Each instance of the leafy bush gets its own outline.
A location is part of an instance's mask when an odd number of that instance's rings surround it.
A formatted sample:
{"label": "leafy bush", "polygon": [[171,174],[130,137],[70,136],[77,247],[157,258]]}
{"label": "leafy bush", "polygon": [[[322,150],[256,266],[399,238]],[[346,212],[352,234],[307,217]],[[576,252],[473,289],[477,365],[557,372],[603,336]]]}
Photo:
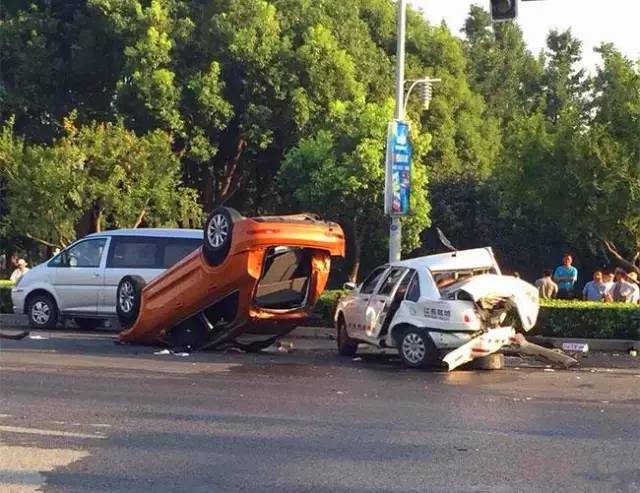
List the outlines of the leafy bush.
{"label": "leafy bush", "polygon": [[542,301],[540,313],[536,327],[532,330],[531,334],[554,337],[600,338],[640,340],[640,306],[631,304],[552,300],[554,301]]}
{"label": "leafy bush", "polygon": [[12,313],[11,288],[14,284],[8,280],[0,280],[0,313]]}
{"label": "leafy bush", "polygon": [[311,318],[310,323],[323,326],[334,326],[334,316],[338,300],[347,292],[343,290],[327,290],[322,293],[316,304]]}

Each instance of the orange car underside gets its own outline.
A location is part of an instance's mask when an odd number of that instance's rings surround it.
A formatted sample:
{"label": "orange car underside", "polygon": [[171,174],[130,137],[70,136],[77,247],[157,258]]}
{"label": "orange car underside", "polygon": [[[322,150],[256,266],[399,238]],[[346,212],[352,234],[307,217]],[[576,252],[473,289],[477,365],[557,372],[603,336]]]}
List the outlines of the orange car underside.
{"label": "orange car underside", "polygon": [[256,334],[268,336],[281,335],[291,330],[309,315],[327,283],[332,255],[344,256],[344,238],[341,228],[335,224],[271,218],[243,219],[234,224],[232,245],[227,258],[217,267],[212,266],[205,260],[201,247],[144,287],[138,316],[133,325],[120,334],[120,341],[150,344],[166,341],[168,332],[188,320],[198,316],[208,324],[211,334],[211,343],[229,341],[243,334]]}

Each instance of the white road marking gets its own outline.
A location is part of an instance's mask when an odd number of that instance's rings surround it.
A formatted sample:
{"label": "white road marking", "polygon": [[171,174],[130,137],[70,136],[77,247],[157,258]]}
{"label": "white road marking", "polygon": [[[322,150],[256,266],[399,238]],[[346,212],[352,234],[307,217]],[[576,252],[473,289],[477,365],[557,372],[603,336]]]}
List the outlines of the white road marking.
{"label": "white road marking", "polygon": [[92,438],[103,439],[107,437],[102,434],[91,434],[51,430],[10,426],[0,426],[0,432],[32,434],[44,436],[54,436],[76,438],[86,438],[90,439]]}
{"label": "white road marking", "polygon": [[109,428],[113,426],[109,424],[95,423],[97,424],[91,424],[88,426],[99,428]]}
{"label": "white road marking", "polygon": [[88,456],[88,452],[84,451],[65,449],[44,449],[35,447],[13,446],[0,443],[0,482],[0,491],[10,493],[32,493],[41,492],[46,483],[46,477],[41,473],[50,471],[70,464]]}
{"label": "white road marking", "polygon": [[13,415],[7,414],[1,414],[0,412],[0,419],[5,418],[9,418],[13,417]]}

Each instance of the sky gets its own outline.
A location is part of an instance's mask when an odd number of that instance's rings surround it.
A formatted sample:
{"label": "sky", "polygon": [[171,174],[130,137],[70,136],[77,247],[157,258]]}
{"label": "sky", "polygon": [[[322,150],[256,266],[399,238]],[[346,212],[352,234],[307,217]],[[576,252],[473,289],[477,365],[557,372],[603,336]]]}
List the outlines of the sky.
{"label": "sky", "polygon": [[[640,59],[640,0],[541,0],[537,1],[519,1],[518,10],[518,21],[523,31],[525,39],[532,52],[536,54],[545,47],[546,36],[551,29],[563,30],[570,28],[575,36],[583,42],[584,66],[591,70],[601,61],[599,55],[593,52],[593,47],[599,45],[602,41],[611,42],[628,57],[636,60]],[[415,7],[423,11],[430,22],[437,23],[444,20],[454,33],[461,35],[460,30],[468,13],[470,5],[477,4],[489,9],[490,0],[407,0]]]}

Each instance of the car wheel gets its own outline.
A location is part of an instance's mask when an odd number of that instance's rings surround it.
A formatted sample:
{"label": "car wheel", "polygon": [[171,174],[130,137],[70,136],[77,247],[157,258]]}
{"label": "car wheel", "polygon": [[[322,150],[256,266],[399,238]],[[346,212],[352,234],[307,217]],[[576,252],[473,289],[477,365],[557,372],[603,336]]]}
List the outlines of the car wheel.
{"label": "car wheel", "polygon": [[344,317],[340,316],[338,320],[336,330],[337,332],[336,336],[338,352],[341,356],[352,357],[356,354],[358,347],[358,342],[355,340],[349,337],[346,327],[346,323]]}
{"label": "car wheel", "polygon": [[30,298],[27,311],[29,324],[32,329],[51,329],[55,328],[58,322],[58,309],[55,301],[52,296],[45,294],[39,294]]}
{"label": "car wheel", "polygon": [[92,330],[102,326],[103,321],[99,319],[87,318],[73,318],[73,320],[78,327],[78,328]]}
{"label": "car wheel", "polygon": [[128,327],[134,323],[138,316],[142,297],[142,291],[146,283],[140,276],[125,276],[120,281],[117,288],[116,297],[116,309],[120,325],[124,328]]}
{"label": "car wheel", "polygon": [[213,266],[217,266],[223,263],[227,256],[231,246],[234,221],[242,217],[238,212],[232,209],[224,207],[220,207],[211,212],[206,220],[204,228],[204,234],[203,253],[208,263]]}
{"label": "car wheel", "polygon": [[407,327],[402,331],[397,339],[397,346],[401,359],[406,366],[413,368],[423,368],[437,364],[438,360],[438,354],[437,349],[431,338],[426,331],[413,327]]}

